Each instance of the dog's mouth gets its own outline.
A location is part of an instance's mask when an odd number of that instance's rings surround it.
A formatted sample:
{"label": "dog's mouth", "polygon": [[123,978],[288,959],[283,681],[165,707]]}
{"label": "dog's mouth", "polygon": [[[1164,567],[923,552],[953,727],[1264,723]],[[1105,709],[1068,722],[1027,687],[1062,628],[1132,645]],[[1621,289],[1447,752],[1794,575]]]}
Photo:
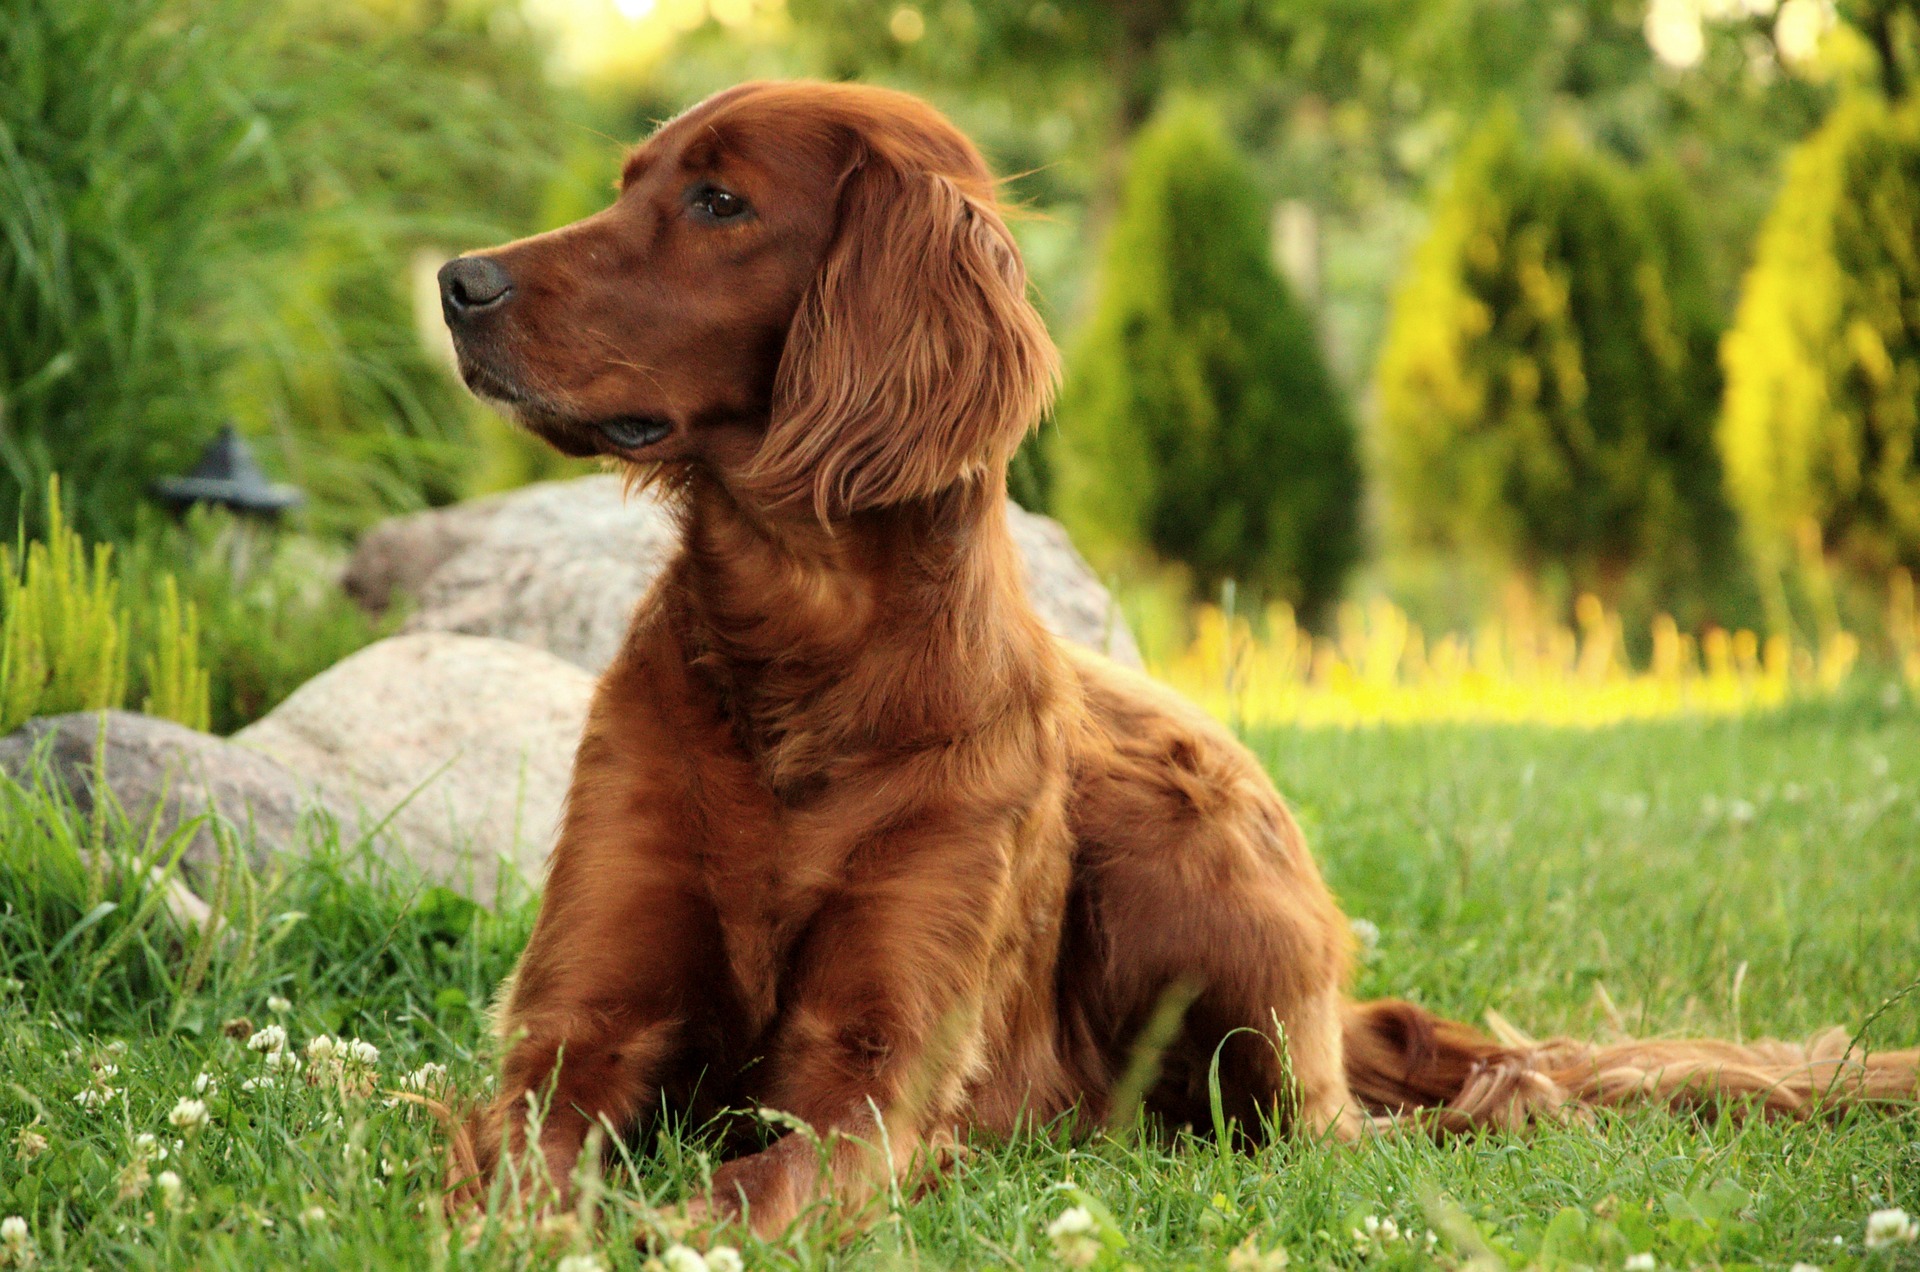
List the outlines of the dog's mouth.
{"label": "dog's mouth", "polygon": [[526,427],[567,455],[579,457],[611,453],[635,462],[654,457],[646,454],[672,438],[677,428],[670,416],[648,413],[629,413],[600,418],[585,417],[545,399],[486,361],[468,356],[463,349],[458,365],[463,379],[475,394],[512,414]]}

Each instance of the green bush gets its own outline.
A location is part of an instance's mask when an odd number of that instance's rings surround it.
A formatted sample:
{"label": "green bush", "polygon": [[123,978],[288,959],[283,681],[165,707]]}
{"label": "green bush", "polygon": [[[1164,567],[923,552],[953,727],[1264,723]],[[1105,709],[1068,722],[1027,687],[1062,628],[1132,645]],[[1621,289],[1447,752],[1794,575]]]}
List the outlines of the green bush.
{"label": "green bush", "polygon": [[1099,564],[1112,564],[1142,550],[1185,564],[1203,588],[1231,578],[1299,604],[1310,614],[1337,596],[1343,575],[1358,555],[1359,473],[1351,420],[1320,354],[1312,321],[1269,262],[1266,205],[1245,163],[1210,111],[1188,104],[1172,106],[1140,133],[1131,157],[1120,210],[1109,237],[1091,320],[1068,362],[1068,378],[1057,413],[1057,510]]}
{"label": "green bush", "polygon": [[247,525],[223,514],[197,510],[180,527],[147,518],[132,543],[121,552],[106,544],[90,545],[68,525],[57,479],[47,495],[49,531],[18,548],[0,544],[0,733],[34,716],[135,705],[143,712],[225,735],[261,717],[307,680],[395,627],[403,614],[370,619],[336,583],[337,566],[314,541]]}
{"label": "green bush", "polygon": [[469,460],[464,395],[420,345],[409,297],[408,260],[418,248],[476,245],[530,223],[558,119],[535,46],[514,8],[497,0],[370,6],[314,0],[17,0],[0,23],[0,444],[0,524],[12,524],[56,472],[69,477],[70,519],[91,538],[125,538],[152,477],[184,468],[226,415],[278,443],[272,456],[312,491],[321,526],[339,529],[385,510],[453,497]]}
{"label": "green bush", "polygon": [[[369,617],[338,586],[339,560],[312,538],[252,526],[223,513],[197,509],[180,525],[147,523],[127,551],[126,575],[138,594],[149,599],[135,613],[162,613],[165,590],[176,587],[198,618],[197,639],[201,662],[209,669],[210,728],[227,735],[266,714],[307,680],[397,627],[404,614],[398,607],[379,619]],[[134,637],[145,646],[153,643],[137,622]]]}
{"label": "green bush", "polygon": [[[157,577],[138,618],[140,640],[133,636],[136,620],[121,600],[121,579],[111,547],[103,544],[91,548],[65,522],[57,481],[50,484],[48,499],[49,534],[19,551],[0,545],[0,732],[10,731],[32,716],[124,706],[135,689],[143,711],[204,730],[209,722],[209,678],[200,658],[198,619],[192,604],[183,602],[171,575]],[[130,683],[130,650],[141,647],[137,683]]]}
{"label": "green bush", "polygon": [[1895,565],[1920,568],[1920,102],[1894,112],[1875,101],[1844,103],[1792,158],[1784,187],[1764,231],[1723,349],[1728,388],[1719,430],[1731,494],[1756,555],[1771,567],[1790,560],[1802,525],[1810,523],[1842,561],[1877,580]]}
{"label": "green bush", "polygon": [[1676,181],[1661,171],[1642,177],[1564,137],[1541,149],[1525,142],[1511,116],[1497,116],[1471,144],[1435,208],[1433,225],[1398,293],[1378,372],[1382,454],[1396,532],[1403,543],[1469,551],[1537,579],[1556,568],[1572,585],[1618,602],[1630,570],[1652,570],[1666,581],[1661,591],[1701,584],[1725,564],[1730,537],[1711,431],[1719,382],[1713,359],[1717,316],[1701,250]]}

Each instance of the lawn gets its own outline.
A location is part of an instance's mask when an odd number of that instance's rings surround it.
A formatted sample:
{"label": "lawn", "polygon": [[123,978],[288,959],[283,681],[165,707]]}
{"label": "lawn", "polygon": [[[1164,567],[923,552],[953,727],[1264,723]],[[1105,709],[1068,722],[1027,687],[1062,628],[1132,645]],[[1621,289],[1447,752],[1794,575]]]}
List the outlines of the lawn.
{"label": "lawn", "polygon": [[[598,1224],[491,1222],[451,1232],[439,1217],[435,1128],[425,1113],[355,1087],[438,1086],[440,1064],[457,1091],[480,1091],[488,1073],[481,1011],[532,920],[524,898],[491,912],[391,878],[320,833],[313,860],[271,878],[233,874],[218,901],[235,918],[221,937],[183,941],[141,888],[88,873],[89,844],[138,840],[139,829],[73,817],[43,795],[11,787],[0,797],[0,1214],[25,1217],[31,1246],[0,1244],[0,1265],[29,1251],[48,1267],[549,1266],[572,1254],[633,1267],[638,1203],[679,1196],[708,1164],[698,1130],[672,1129],[609,1172]],[[1252,739],[1298,810],[1347,909],[1380,930],[1358,992],[1403,995],[1474,1020],[1491,1008],[1528,1031],[1789,1034],[1842,1022],[1879,1047],[1920,1043],[1920,991],[1886,1006],[1920,977],[1920,712],[1869,695],[1742,719],[1557,731],[1485,727],[1270,732]],[[1055,1135],[979,1149],[953,1181],[856,1236],[821,1230],[770,1246],[741,1242],[747,1267],[1056,1265],[1048,1224],[1075,1204],[1093,1211],[1101,1267],[1276,1267],[1283,1246],[1295,1266],[1548,1265],[1699,1265],[1920,1267],[1920,1246],[1865,1247],[1866,1216],[1888,1206],[1920,1213],[1920,1113],[1906,1110],[1811,1125],[1705,1122],[1649,1112],[1440,1145],[1392,1134],[1347,1151],[1289,1142],[1249,1156],[1189,1138],[1122,1136],[1075,1144]],[[300,1076],[244,1041],[276,1023],[299,1053],[318,1034],[371,1042],[378,1060],[310,1061]]]}

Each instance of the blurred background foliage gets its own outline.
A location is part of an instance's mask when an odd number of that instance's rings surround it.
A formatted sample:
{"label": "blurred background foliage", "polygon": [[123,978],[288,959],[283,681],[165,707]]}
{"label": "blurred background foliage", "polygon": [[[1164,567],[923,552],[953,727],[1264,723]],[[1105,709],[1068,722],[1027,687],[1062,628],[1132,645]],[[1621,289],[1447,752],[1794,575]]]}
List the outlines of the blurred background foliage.
{"label": "blurred background foliage", "polygon": [[[1244,615],[1283,600],[1323,630],[1338,600],[1390,598],[1427,629],[1467,631],[1496,610],[1567,622],[1581,594],[1598,594],[1632,633],[1670,612],[1687,632],[1748,625],[1785,633],[1880,623],[1893,570],[1920,566],[1919,5],[1901,0],[14,0],[0,21],[0,516],[44,529],[49,476],[65,478],[69,521],[141,580],[172,577],[217,643],[267,593],[194,529],[167,525],[145,499],[152,478],[184,470],[223,419],[237,420],[274,473],[310,493],[277,578],[310,573],[375,517],[573,471],[470,401],[448,371],[429,280],[444,255],[560,224],[604,205],[623,148],[702,95],[747,77],[809,75],[889,83],[929,96],[975,138],[1003,174],[1041,305],[1069,359],[1062,405],[1015,464],[1015,496],[1063,518],[1122,591],[1148,649],[1189,640],[1194,601],[1232,583]],[[216,721],[238,723],[306,668],[298,661],[210,691]],[[372,634],[314,618],[313,662]]]}
{"label": "blurred background foliage", "polygon": [[1323,360],[1313,322],[1270,261],[1267,209],[1249,165],[1236,151],[1211,108],[1177,101],[1139,133],[1106,244],[1099,288],[1083,333],[1070,352],[1051,461],[1038,470],[1046,482],[1014,481],[1014,496],[1056,510],[1095,565],[1117,566],[1144,546],[1158,560],[1187,566],[1195,584],[1210,593],[1231,579],[1292,603],[1313,619],[1338,597],[1344,577],[1359,555],[1360,471],[1349,410]]}
{"label": "blurred background foliage", "polygon": [[1769,572],[1788,554],[1798,527],[1811,521],[1823,541],[1859,574],[1871,575],[1920,566],[1920,235],[1920,101],[1892,110],[1875,99],[1847,101],[1793,156],[1778,204],[1764,228],[1725,349],[1729,383],[1721,429],[1735,497],[1753,531],[1754,548]]}
{"label": "blurred background foliage", "polygon": [[1665,604],[1699,611],[1704,593],[1737,566],[1712,432],[1720,385],[1715,346],[1720,323],[1698,235],[1675,173],[1665,166],[1638,173],[1569,134],[1529,145],[1507,112],[1496,112],[1467,149],[1436,204],[1431,228],[1401,286],[1379,367],[1379,443],[1394,532],[1402,548],[1484,553],[1537,588],[1549,573],[1617,608],[1637,573]]}
{"label": "blurred background foliage", "polygon": [[67,475],[72,522],[87,534],[120,539],[131,533],[151,479],[186,467],[225,417],[235,417],[311,495],[315,526],[336,533],[385,511],[455,498],[470,462],[467,401],[416,333],[408,262],[415,249],[483,240],[531,224],[550,175],[562,107],[531,31],[508,5],[329,3],[305,0],[18,0],[0,21],[0,236],[0,519],[43,516],[31,506],[54,471]]}

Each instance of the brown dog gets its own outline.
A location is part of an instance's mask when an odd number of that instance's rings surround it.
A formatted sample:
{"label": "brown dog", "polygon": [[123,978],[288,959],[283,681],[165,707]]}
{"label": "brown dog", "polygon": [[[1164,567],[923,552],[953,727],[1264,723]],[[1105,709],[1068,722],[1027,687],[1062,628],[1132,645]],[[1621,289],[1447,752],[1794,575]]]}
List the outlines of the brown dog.
{"label": "brown dog", "polygon": [[[1437,1124],[1512,1123],[1560,1102],[1746,1092],[1794,1112],[1831,1086],[1856,1097],[1911,1092],[1914,1053],[1863,1061],[1829,1038],[1825,1052],[1687,1044],[1504,1046],[1403,1003],[1347,1004],[1348,928],[1284,804],[1253,757],[1214,722],[1154,683],[1050,638],[1027,605],[1005,515],[1005,464],[1048,400],[1057,364],[983,161],[967,140],[921,101],[878,89],[801,83],[749,85],[720,94],[666,125],[628,160],[614,205],[580,223],[448,264],[440,282],[466,381],[564,452],[613,456],[672,491],[686,538],[598,687],[534,933],[504,1003],[502,1088],[471,1130],[482,1169],[526,1150],[528,1093],[552,1092],[537,1144],[562,1189],[594,1123],[623,1133],[660,1103],[766,1104],[797,1117],[835,1144],[827,1163],[797,1134],[718,1170],[711,1205],[773,1234],[821,1197],[856,1207],[927,1148],[972,1129],[1001,1133],[1075,1109],[1097,1121],[1140,1085],[1148,1108],[1173,1121],[1205,1121],[1207,1067],[1218,1052],[1226,1109],[1250,1135],[1269,1124],[1350,1138],[1368,1117],[1438,1107]],[[1131,1068],[1144,1033],[1159,1065]]]}

